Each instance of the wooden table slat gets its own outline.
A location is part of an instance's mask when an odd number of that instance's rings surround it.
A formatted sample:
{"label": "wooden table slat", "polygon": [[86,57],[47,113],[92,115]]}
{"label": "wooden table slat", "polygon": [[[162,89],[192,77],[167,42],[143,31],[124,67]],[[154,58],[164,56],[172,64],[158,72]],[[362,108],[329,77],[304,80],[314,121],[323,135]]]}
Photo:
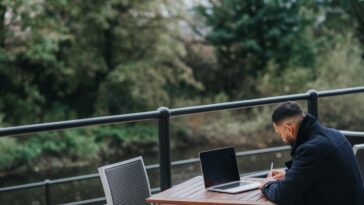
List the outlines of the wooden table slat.
{"label": "wooden table slat", "polygon": [[251,193],[248,197],[244,197],[243,200],[256,201],[256,198],[259,197],[259,198],[263,195],[260,190],[254,190],[249,193]]}
{"label": "wooden table slat", "polygon": [[263,195],[261,192],[261,190],[253,190],[249,191],[245,197],[240,198],[240,200],[250,200],[255,196],[258,194],[259,195]]}
{"label": "wooden table slat", "polygon": [[187,198],[185,197],[191,198],[191,195],[195,193],[201,191],[199,190],[204,190],[205,187],[204,186],[202,183],[198,183],[198,184],[193,186],[187,187],[186,188],[184,193],[182,193],[177,197],[180,198]]}
{"label": "wooden table slat", "polygon": [[173,188],[169,189],[152,196],[158,196],[162,197],[166,196],[170,196],[172,197],[177,195],[178,193],[183,192],[183,190],[184,188],[194,184],[195,183],[199,182],[200,180],[199,176],[197,176],[187,181],[172,187]]}

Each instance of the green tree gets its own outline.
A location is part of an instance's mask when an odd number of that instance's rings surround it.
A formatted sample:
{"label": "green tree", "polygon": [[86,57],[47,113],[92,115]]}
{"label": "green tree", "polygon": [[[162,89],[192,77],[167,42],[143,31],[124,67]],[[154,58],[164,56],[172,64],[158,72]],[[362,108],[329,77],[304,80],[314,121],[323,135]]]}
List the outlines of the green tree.
{"label": "green tree", "polygon": [[[76,1],[66,0],[44,1],[32,0],[2,0],[0,5],[0,122],[2,126],[18,125],[103,115],[127,113],[150,110],[162,105],[172,106],[190,92],[201,89],[201,85],[194,79],[191,69],[181,61],[186,52],[176,37],[180,34],[178,20],[174,12],[179,7],[179,3],[160,0],[143,1],[139,0],[132,1],[126,0]],[[94,132],[67,130],[63,132],[41,133],[31,137],[27,136],[0,140],[0,153],[4,154],[0,163],[0,169],[15,169],[31,163],[40,164],[44,157],[68,161],[93,159],[98,157],[102,148],[114,143],[115,138],[122,144],[137,139],[154,140],[151,127],[131,126],[122,130],[118,127],[111,130],[113,134],[110,140],[102,140],[110,131],[108,127],[99,128],[99,133]],[[184,91],[176,92],[179,88]]]}
{"label": "green tree", "polygon": [[23,1],[16,1],[6,0],[1,2],[0,13],[2,19],[0,40],[5,43],[0,44],[0,93],[2,97],[0,101],[0,112],[4,113],[4,120],[13,124],[19,124],[60,120],[98,115],[115,114],[153,109],[161,105],[169,106],[182,97],[179,93],[174,92],[175,88],[181,88],[189,90],[199,89],[202,85],[195,81],[191,71],[180,59],[185,55],[184,47],[174,38],[178,32],[177,20],[168,11],[179,6],[162,0],[144,1],[108,0],[87,2],[62,0],[42,2],[33,0]]}
{"label": "green tree", "polygon": [[4,120],[10,123],[19,124],[34,122],[39,122],[45,116],[49,114],[50,108],[59,95],[61,91],[63,81],[67,78],[67,71],[61,58],[61,49],[60,45],[70,37],[65,34],[63,25],[53,17],[47,18],[47,11],[54,6],[35,1],[3,1],[2,4],[5,9],[5,13],[7,17],[4,21],[4,45],[0,50],[0,76],[1,110],[5,115]]}
{"label": "green tree", "polygon": [[306,13],[311,11],[306,9],[305,4],[301,1],[265,1],[261,0],[243,1],[234,0],[218,1],[211,0],[209,6],[201,6],[197,8],[203,18],[209,30],[206,39],[214,47],[216,54],[219,68],[216,70],[214,84],[210,87],[217,92],[227,92],[231,98],[239,99],[253,95],[256,91],[255,79],[264,72],[269,61],[274,61],[279,67],[278,71],[282,73],[285,67],[290,64],[303,65],[312,65],[314,62],[314,55],[313,46],[306,32],[307,26],[311,24],[314,19]]}

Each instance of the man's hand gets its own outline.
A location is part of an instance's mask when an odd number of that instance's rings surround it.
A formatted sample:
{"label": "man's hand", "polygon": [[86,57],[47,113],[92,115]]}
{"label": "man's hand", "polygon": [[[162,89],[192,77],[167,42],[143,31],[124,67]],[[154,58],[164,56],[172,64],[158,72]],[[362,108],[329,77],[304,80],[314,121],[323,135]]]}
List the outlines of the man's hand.
{"label": "man's hand", "polygon": [[262,189],[266,183],[273,181],[282,180],[286,177],[285,176],[286,173],[284,169],[276,169],[272,170],[271,176],[269,173],[268,175],[261,184],[260,187],[260,189]]}
{"label": "man's hand", "polygon": [[266,183],[273,181],[276,181],[276,179],[268,175],[263,181],[260,185],[259,188],[262,189]]}
{"label": "man's hand", "polygon": [[286,177],[285,176],[286,173],[284,169],[274,169],[276,170],[272,170],[272,177],[276,180],[282,180]]}

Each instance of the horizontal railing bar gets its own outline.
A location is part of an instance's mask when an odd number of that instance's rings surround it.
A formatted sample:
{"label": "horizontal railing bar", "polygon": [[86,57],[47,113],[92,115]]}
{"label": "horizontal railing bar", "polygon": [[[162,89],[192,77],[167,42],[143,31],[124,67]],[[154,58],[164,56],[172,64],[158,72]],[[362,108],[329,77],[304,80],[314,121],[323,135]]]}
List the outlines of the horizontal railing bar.
{"label": "horizontal railing bar", "polygon": [[296,94],[283,96],[271,97],[240,101],[221,103],[219,103],[207,105],[196,106],[181,108],[170,109],[171,116],[175,116],[200,113],[206,112],[210,112],[222,110],[226,110],[244,108],[255,106],[258,106],[270,104],[282,102],[290,100],[292,101],[299,100],[304,100],[309,98],[309,94],[307,93],[304,93],[300,94]]}
{"label": "horizontal railing bar", "polygon": [[0,193],[5,192],[12,191],[21,190],[25,189],[38,187],[45,186],[46,182],[42,181],[43,182],[38,182],[25,184],[19,185],[11,186],[0,188]]}
{"label": "horizontal railing bar", "polygon": [[269,170],[263,170],[261,171],[257,171],[246,173],[240,174],[240,177],[255,177],[260,178],[258,177],[263,177],[267,176],[267,174],[271,171]]}
{"label": "horizontal railing bar", "polygon": [[99,197],[101,198],[97,198],[85,200],[82,201],[72,202],[61,204],[62,205],[79,205],[92,204],[102,202],[106,202],[106,198],[104,197]]}
{"label": "horizontal railing bar", "polygon": [[38,124],[30,125],[18,126],[6,128],[0,128],[0,136],[20,135],[33,133],[37,132],[57,130],[80,127],[95,125],[112,124],[116,123],[131,122],[143,120],[148,120],[157,119],[161,116],[159,111],[152,111],[148,112],[145,112],[129,114],[100,117],[90,118],[76,120],[72,120],[55,122]]}
{"label": "horizontal railing bar", "polygon": [[159,192],[160,192],[160,187],[155,187],[157,188],[152,188],[151,191],[152,194]]}
{"label": "horizontal railing bar", "polygon": [[285,146],[280,146],[276,147],[266,148],[255,150],[245,151],[236,153],[237,156],[239,157],[243,156],[247,156],[261,154],[269,153],[273,152],[286,151],[291,149],[291,147],[287,145]]}
{"label": "horizontal railing bar", "polygon": [[[131,122],[143,120],[148,120],[160,118],[160,111],[150,111],[148,112],[144,112],[128,114],[100,117],[55,122],[38,124],[11,127],[7,128],[0,128],[0,137],[3,136],[20,135],[33,133],[37,132],[57,130],[80,127],[96,125]],[[300,93],[302,94],[297,94],[282,96],[271,97],[256,99],[222,103],[181,108],[170,109],[171,116],[175,116],[223,110],[243,108],[270,104],[282,102],[289,100],[304,100],[309,98],[309,93]],[[338,89],[318,92],[318,97],[323,97],[364,92],[364,87],[355,87],[353,88]]]}
{"label": "horizontal railing bar", "polygon": [[344,136],[351,137],[364,137],[364,132],[354,131],[350,131],[340,130],[340,131]]}
{"label": "horizontal railing bar", "polygon": [[146,170],[158,169],[159,168],[159,164],[153,164],[151,165],[147,165],[145,166]]}
{"label": "horizontal railing bar", "polygon": [[360,86],[362,87],[357,87],[349,88],[339,89],[323,91],[319,91],[318,94],[319,97],[324,97],[335,96],[348,94],[352,94],[357,93],[364,92],[364,86]]}
{"label": "horizontal railing bar", "polygon": [[78,181],[83,180],[95,178],[99,177],[99,174],[98,173],[94,173],[92,174],[84,175],[80,176],[64,178],[63,179],[61,178],[62,179],[49,180],[49,184],[58,184],[68,182]]}

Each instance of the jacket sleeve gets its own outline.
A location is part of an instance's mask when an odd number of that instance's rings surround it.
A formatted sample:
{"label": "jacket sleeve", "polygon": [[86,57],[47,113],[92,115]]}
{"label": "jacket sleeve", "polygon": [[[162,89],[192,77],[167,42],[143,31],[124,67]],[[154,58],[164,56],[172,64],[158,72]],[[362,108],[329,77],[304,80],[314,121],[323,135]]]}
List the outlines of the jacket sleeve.
{"label": "jacket sleeve", "polygon": [[316,167],[318,163],[318,157],[314,150],[310,147],[303,147],[297,151],[297,153],[292,162],[292,167],[286,171],[285,177],[283,180],[269,183],[264,186],[262,190],[263,194],[270,200],[281,205],[288,204],[297,204],[298,200],[302,198],[302,194],[315,179],[317,170]]}

